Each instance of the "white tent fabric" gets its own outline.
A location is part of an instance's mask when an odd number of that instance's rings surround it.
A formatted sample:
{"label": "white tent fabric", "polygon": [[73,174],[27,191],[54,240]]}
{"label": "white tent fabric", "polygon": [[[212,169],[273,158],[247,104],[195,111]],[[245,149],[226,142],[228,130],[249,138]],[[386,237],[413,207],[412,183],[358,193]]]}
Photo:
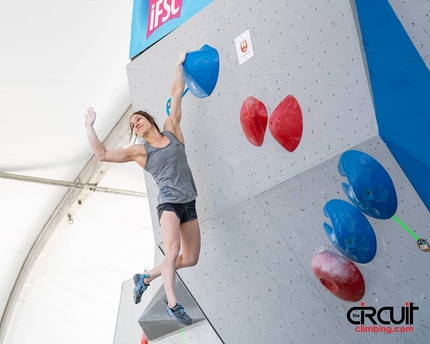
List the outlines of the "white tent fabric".
{"label": "white tent fabric", "polygon": [[[5,343],[91,343],[111,343],[114,333],[122,283],[134,273],[153,266],[154,242],[148,205],[146,199],[129,196],[95,193],[88,198],[80,211],[74,217],[71,226],[65,219],[61,224],[39,258],[28,279],[20,298],[8,329]],[[102,185],[117,185],[122,188],[128,184],[141,182],[141,172],[128,165],[114,165],[104,179]]]}
{"label": "white tent fabric", "polygon": [[[0,172],[73,182],[92,156],[84,128],[84,114],[89,105],[95,106],[98,116],[95,127],[102,141],[131,104],[125,67],[127,63],[133,1],[44,0],[36,1],[0,2],[0,38],[3,46],[0,67]],[[152,265],[153,243],[147,199],[121,195],[91,193],[74,216],[74,223],[70,225],[63,219],[35,264],[26,281],[7,328],[2,327],[0,341],[10,344],[30,343],[106,343],[112,340],[118,305],[121,283],[135,272]],[[67,191],[65,187],[44,185],[0,178],[0,311],[3,315],[11,292],[25,260],[40,232]],[[106,187],[146,192],[142,170],[131,164],[113,166],[99,184]]]}

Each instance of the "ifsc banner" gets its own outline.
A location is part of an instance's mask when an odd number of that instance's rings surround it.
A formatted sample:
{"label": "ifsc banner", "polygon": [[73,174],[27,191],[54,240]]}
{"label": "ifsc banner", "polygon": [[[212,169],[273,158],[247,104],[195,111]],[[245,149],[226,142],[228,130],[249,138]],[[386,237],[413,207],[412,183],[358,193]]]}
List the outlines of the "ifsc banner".
{"label": "ifsc banner", "polygon": [[215,0],[134,0],[133,7],[129,58],[131,59],[178,27]]}

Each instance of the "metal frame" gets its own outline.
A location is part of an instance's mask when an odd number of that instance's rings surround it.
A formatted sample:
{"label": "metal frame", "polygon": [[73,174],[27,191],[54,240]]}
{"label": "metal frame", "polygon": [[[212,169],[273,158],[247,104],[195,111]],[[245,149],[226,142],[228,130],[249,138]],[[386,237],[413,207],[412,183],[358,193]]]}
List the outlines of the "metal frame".
{"label": "metal frame", "polygon": [[49,185],[60,186],[66,187],[74,189],[87,190],[94,192],[100,192],[117,194],[133,196],[142,197],[147,197],[147,192],[140,192],[129,190],[117,189],[113,188],[101,187],[96,184],[87,184],[76,182],[72,182],[50,179],[28,176],[0,172],[0,178],[7,179],[36,183]]}
{"label": "metal frame", "polygon": [[[52,213],[40,232],[28,253],[16,279],[15,283],[11,291],[0,322],[0,344],[4,341],[8,326],[20,294],[33,267],[43,249],[62,220],[67,217],[69,222],[88,196],[94,191],[107,192],[119,194],[125,194],[133,196],[146,197],[146,193],[98,187],[97,185],[103,177],[112,164],[104,162],[99,162],[97,158],[93,155],[74,182],[68,182],[9,174],[0,172],[0,177],[5,178],[68,187],[67,192]],[[133,111],[132,107],[130,104],[127,109],[105,139],[103,143],[107,149],[112,149],[121,145],[127,142],[126,136],[129,130],[129,118]]]}

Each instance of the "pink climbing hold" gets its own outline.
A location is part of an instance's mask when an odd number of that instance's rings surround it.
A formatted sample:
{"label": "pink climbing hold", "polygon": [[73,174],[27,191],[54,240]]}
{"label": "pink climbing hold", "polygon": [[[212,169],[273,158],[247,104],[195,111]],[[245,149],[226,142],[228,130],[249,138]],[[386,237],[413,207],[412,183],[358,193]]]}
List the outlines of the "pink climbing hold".
{"label": "pink climbing hold", "polygon": [[257,99],[249,95],[245,100],[242,105],[240,112],[240,120],[242,128],[246,137],[250,143],[256,146],[261,146],[263,143],[267,125],[268,119],[267,109],[263,103]]}
{"label": "pink climbing hold", "polygon": [[313,257],[311,264],[312,269],[317,279],[334,295],[342,300],[353,302],[359,301],[364,296],[365,286],[363,277],[360,271],[354,263],[347,259],[332,252],[327,250],[324,250],[316,253]]}
{"label": "pink climbing hold", "polygon": [[301,140],[303,129],[303,118],[301,109],[299,103],[292,95],[288,95],[276,108],[271,115],[269,122],[269,129],[272,135],[278,143],[282,145],[288,152],[293,152],[298,146]]}

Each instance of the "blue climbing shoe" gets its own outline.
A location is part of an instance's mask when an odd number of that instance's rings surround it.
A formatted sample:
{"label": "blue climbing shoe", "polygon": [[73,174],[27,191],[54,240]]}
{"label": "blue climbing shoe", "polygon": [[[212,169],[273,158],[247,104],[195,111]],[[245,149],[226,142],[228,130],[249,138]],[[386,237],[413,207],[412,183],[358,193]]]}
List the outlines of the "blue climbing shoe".
{"label": "blue climbing shoe", "polygon": [[[191,325],[192,323],[192,319],[185,313],[184,309],[181,304],[178,301],[175,306],[172,308],[167,307],[167,314],[172,317],[177,321],[182,324],[187,325]],[[165,300],[166,305],[167,304],[167,300]]]}
{"label": "blue climbing shoe", "polygon": [[146,290],[149,285],[150,284],[145,284],[144,281],[145,278],[149,278],[149,275],[146,270],[143,274],[134,274],[133,279],[135,286],[133,291],[133,295],[135,304],[136,304],[140,303],[143,292]]}

